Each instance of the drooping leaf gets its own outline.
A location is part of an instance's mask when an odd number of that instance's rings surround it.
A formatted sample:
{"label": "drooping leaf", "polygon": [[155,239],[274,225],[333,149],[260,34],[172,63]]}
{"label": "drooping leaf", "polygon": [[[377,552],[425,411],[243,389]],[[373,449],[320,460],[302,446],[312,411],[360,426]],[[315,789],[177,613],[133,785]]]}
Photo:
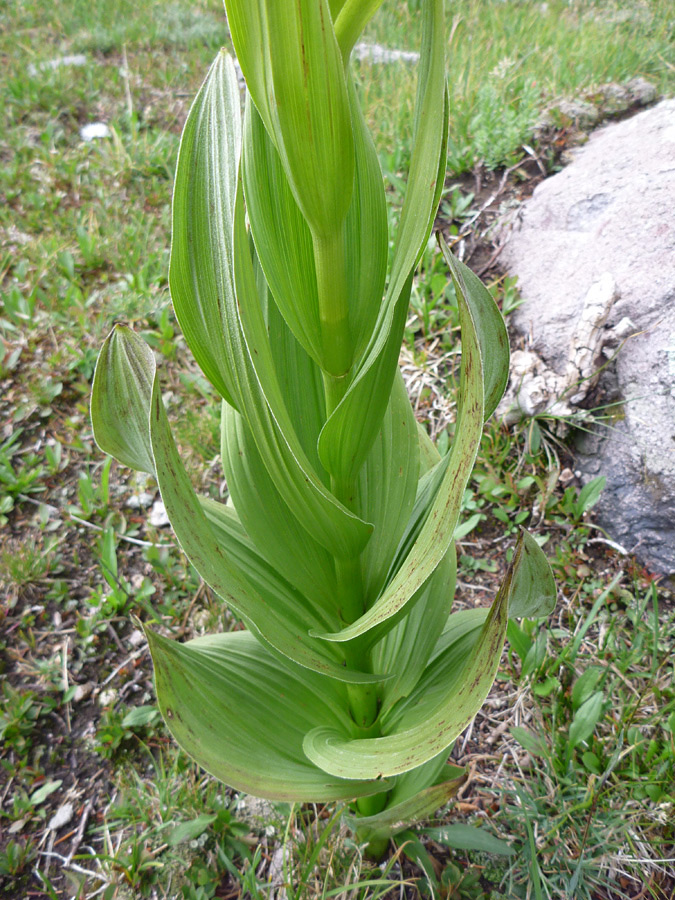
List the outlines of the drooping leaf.
{"label": "drooping leaf", "polygon": [[94,437],[99,447],[123,464],[154,475],[154,463],[150,444],[148,423],[155,364],[153,352],[143,340],[135,335],[127,326],[118,325],[110,332],[101,349],[94,374],[91,402],[91,414]]}
{"label": "drooping leaf", "polygon": [[351,728],[344,686],[339,682],[282,662],[271,654],[249,633],[244,631],[218,634],[180,643],[163,638],[148,629],[146,633],[153,658],[158,702],[167,726],[180,746],[211,774],[237,789],[273,800],[304,801],[325,801],[365,796],[387,788],[383,781],[343,780],[329,776],[307,760],[302,751],[303,734],[320,723],[339,722],[346,728]]}
{"label": "drooping leaf", "polygon": [[509,609],[509,618],[523,617],[532,618],[549,615],[555,607],[556,599],[556,587],[552,572],[545,555],[533,537],[523,529],[521,533],[523,544],[523,559],[516,573],[513,594]]}
{"label": "drooping leaf", "polygon": [[492,415],[503,395],[509,378],[509,348],[508,335],[503,316],[494,299],[482,282],[470,269],[453,255],[442,237],[439,235],[439,243],[444,257],[450,268],[454,281],[461,284],[462,291],[470,303],[477,331],[483,365],[485,421]]}

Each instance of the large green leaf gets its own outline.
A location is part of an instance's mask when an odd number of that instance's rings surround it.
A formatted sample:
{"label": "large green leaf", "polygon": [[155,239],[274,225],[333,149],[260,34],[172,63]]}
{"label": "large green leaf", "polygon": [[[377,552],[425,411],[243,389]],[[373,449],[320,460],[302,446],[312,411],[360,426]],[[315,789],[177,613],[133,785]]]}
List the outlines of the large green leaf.
{"label": "large green leaf", "polygon": [[447,134],[447,105],[445,101],[445,68],[442,0],[432,0],[424,9],[424,31],[416,107],[418,113],[409,179],[396,238],[392,268],[385,300],[381,306],[376,326],[349,389],[328,420],[320,437],[319,453],[325,467],[341,482],[350,482],[359,470],[379,430],[396,369],[408,307],[412,273],[430,232],[437,208],[444,177]]}
{"label": "large green leaf", "polygon": [[353,798],[379,792],[388,786],[381,781],[345,780],[333,778],[307,760],[302,751],[304,733],[320,724],[339,723],[346,729],[353,727],[348,711],[346,691],[341,683],[285,663],[274,657],[248,632],[224,633],[196,639],[183,644],[163,638],[148,629],[147,634],[155,668],[156,687],[159,706],[169,729],[180,746],[211,774],[237,789],[273,800],[320,802]]}
{"label": "large green leaf", "polygon": [[146,343],[127,328],[118,325],[111,332],[101,348],[94,375],[91,402],[91,414],[94,437],[99,447],[125,465],[154,475],[154,466],[148,426],[151,393],[155,369],[154,354]]}
{"label": "large green leaf", "polygon": [[269,53],[270,79],[274,100],[271,112],[275,137],[294,196],[314,236],[332,235],[341,228],[351,200],[354,166],[354,148],[345,73],[326,0],[297,0],[292,4],[283,4],[275,0],[264,0],[267,20],[267,46]]}
{"label": "large green leaf", "polygon": [[[227,552],[247,581],[261,596],[269,598],[272,603],[281,609],[288,605],[291,618],[296,619],[299,614],[292,606],[301,611],[307,607],[308,615],[319,619],[331,617],[330,612],[334,605],[334,595],[330,593],[330,581],[324,589],[319,586],[323,580],[320,565],[314,569],[314,582],[307,585],[313,590],[304,591],[297,577],[288,578],[284,577],[286,567],[277,566],[274,560],[269,561],[264,552],[260,552],[241,522],[238,512],[234,508],[200,495],[199,500],[202,509],[219,543]],[[290,575],[297,574],[290,568]],[[281,523],[281,527],[287,527],[287,523]],[[297,563],[301,563],[299,552]],[[311,561],[311,552],[307,551]]]}
{"label": "large green leaf", "polygon": [[[383,712],[383,728],[399,730],[402,721],[423,721],[425,716],[432,715],[434,710],[447,694],[448,684],[454,681],[471,654],[489,613],[488,609],[481,608],[461,611],[450,616],[438,640],[425,670],[412,691],[393,708]],[[522,614],[523,608],[527,608],[533,593],[531,589],[532,583],[537,580],[544,590],[552,578],[546,558],[534,539],[523,531],[515,549],[508,588],[508,617],[513,618]]]}
{"label": "large green leaf", "polygon": [[391,561],[410,516],[415,497],[419,466],[419,447],[417,427],[403,379],[399,372],[395,379],[389,406],[383,420],[380,432],[367,457],[357,480],[355,508],[363,519],[373,523],[374,532],[362,555],[363,579],[365,604],[369,605],[379,594],[384,584]]}
{"label": "large green leaf", "polygon": [[308,757],[319,766],[332,775],[367,778],[400,774],[423,764],[447,748],[475,716],[485,699],[494,680],[502,650],[507,622],[508,599],[512,580],[512,568],[508,573],[466,662],[446,684],[443,697],[424,715],[419,714],[419,705],[410,707],[396,722],[397,730],[380,737],[355,739],[338,727],[325,726],[316,728],[306,736],[303,746]]}
{"label": "large green leaf", "polygon": [[310,599],[328,611],[336,609],[337,589],[333,559],[326,549],[313,538],[291,513],[265,468],[247,423],[230,407],[224,407],[222,418],[222,460],[229,491],[245,529],[264,557],[289,581]]}
{"label": "large green leaf", "polygon": [[312,466],[295,431],[281,389],[272,351],[246,227],[241,190],[235,210],[234,237],[236,266],[235,277],[240,316],[238,341],[243,347],[237,372],[239,389],[242,400],[241,412],[248,422],[265,467],[291,512],[303,527],[334,555],[349,558],[359,554],[372,532],[372,526],[361,520],[335,499]]}
{"label": "large green leaf", "polygon": [[513,601],[517,609],[523,581],[518,578],[521,568],[535,565],[545,569],[547,565],[536,542],[527,543],[521,535],[511,563],[490,610],[469,610],[451,616],[429,664],[413,690],[381,719],[385,735],[381,737],[355,739],[337,727],[319,727],[306,736],[303,746],[308,757],[327,772],[342,777],[372,777],[396,775],[412,770],[442,753],[472,720],[487,696],[496,674],[505,637],[509,607]]}
{"label": "large green leaf", "polygon": [[348,84],[355,148],[355,180],[352,199],[345,222],[345,246],[350,328],[354,344],[354,359],[360,359],[372,338],[382,304],[387,271],[388,251],[388,226],[384,184],[379,158],[360,106],[353,80],[350,76]]}
{"label": "large green leaf", "polygon": [[158,383],[155,376],[151,405],[150,432],[157,479],[165,507],[178,541],[200,575],[228,605],[256,628],[260,635],[281,653],[303,666],[346,681],[366,682],[378,680],[378,676],[351,671],[344,666],[344,660],[338,655],[324,653],[319,643],[308,635],[308,630],[314,628],[319,608],[300,596],[291,594],[283,605],[278,602],[282,593],[267,598],[254,590],[217,539],[192,488],[175,446],[161,398]]}
{"label": "large green leaf", "polygon": [[247,210],[257,253],[274,299],[295,337],[318,364],[322,361],[321,329],[312,237],[310,230],[296,202],[286,176],[280,156],[255,107],[248,100],[244,122],[244,142],[242,172]]}
{"label": "large green leaf", "polygon": [[224,0],[230,34],[241,69],[246,81],[247,90],[256,105],[268,131],[272,134],[271,103],[273,95],[269,85],[270,71],[269,56],[267,50],[267,27],[265,11],[265,0]]}
{"label": "large green leaf", "polygon": [[446,554],[451,544],[461,509],[463,494],[475,461],[483,425],[483,384],[481,354],[471,305],[467,296],[458,283],[457,291],[462,333],[462,354],[458,413],[454,439],[450,452],[438,465],[438,472],[431,470],[424,478],[440,480],[438,490],[411,548],[381,596],[361,618],[338,633],[324,636],[328,640],[348,640],[365,632],[396,615],[417,592]]}
{"label": "large green leaf", "polygon": [[[127,448],[138,436],[145,417],[147,434],[144,443],[151,448],[152,464],[169,517],[179,542],[201,576],[230,606],[279,652],[301,664],[344,680],[364,683],[381,679],[376,675],[346,669],[343,654],[326,653],[324,643],[311,638],[307,632],[339,620],[330,616],[330,607],[313,602],[268,569],[267,580],[256,577],[258,589],[254,588],[237,561],[241,561],[241,541],[230,550],[223,529],[214,529],[205,515],[203,507],[193,490],[175,446],[161,398],[152,351],[125,326],[116,326],[104,346],[99,362],[99,387],[96,403],[99,435],[118,434],[117,442],[111,445],[104,442],[103,449],[113,452],[121,445],[123,457],[127,455]],[[119,388],[113,387],[112,376],[127,387],[128,407],[122,410],[115,402]],[[148,379],[152,379],[152,389],[149,399],[147,393]],[[112,400],[103,393],[108,385],[112,393]]]}
{"label": "large green leaf", "polygon": [[222,396],[237,407],[241,401],[236,385],[235,369],[241,349],[233,343],[237,332],[232,234],[241,144],[241,119],[238,83],[232,59],[222,50],[212,66],[188,114],[181,140],[173,196],[172,240],[169,281],[175,313],[189,347],[204,373]]}

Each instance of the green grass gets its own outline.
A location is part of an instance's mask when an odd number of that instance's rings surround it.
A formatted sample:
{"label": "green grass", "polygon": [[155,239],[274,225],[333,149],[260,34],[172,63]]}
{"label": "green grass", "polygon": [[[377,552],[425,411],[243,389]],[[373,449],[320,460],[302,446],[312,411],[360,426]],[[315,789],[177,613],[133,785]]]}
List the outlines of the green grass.
{"label": "green grass", "polygon": [[[639,0],[571,3],[565,0],[537,3],[526,0],[458,0],[447,6],[451,36],[448,48],[448,69],[450,96],[449,170],[459,173],[484,160],[489,166],[510,165],[518,158],[521,143],[532,138],[533,127],[544,106],[561,97],[573,97],[607,82],[623,83],[639,75],[652,81],[660,93],[672,94],[675,78],[675,11],[669,0]],[[380,153],[394,161],[401,152],[400,135],[409,132],[414,94],[414,70],[402,64],[376,68],[362,62],[363,94]],[[421,38],[415,3],[385,3],[367,30],[367,39],[392,48],[417,49]]]}
{"label": "green grass", "polygon": [[[580,495],[556,488],[556,455],[543,422],[518,435],[490,426],[464,505],[468,530],[461,548],[460,602],[486,601],[497,577],[493,540],[514,540],[519,524],[537,523],[556,568],[563,606],[550,624],[525,623],[512,639],[497,688],[471,736],[456,745],[476,774],[458,810],[442,813],[438,823],[468,821],[515,846],[516,855],[496,856],[413,835],[381,871],[363,860],[334,809],[268,808],[263,821],[250,821],[237,797],[202,774],[174,747],[154,710],[149,658],[128,615],[132,613],[179,637],[234,627],[232,617],[200,582],[167,532],[148,524],[146,507],[128,501],[156,490],[152,481],[106,464],[93,443],[87,406],[97,349],[114,320],[129,321],[157,350],[168,407],[189,468],[203,472],[199,487],[218,496],[221,482],[216,399],[191,362],[171,310],[167,285],[171,186],[180,132],[191,98],[227,32],[219,1],[133,3],[129,0],[0,3],[0,200],[0,651],[0,890],[41,891],[43,896],[174,897],[190,899],[268,896],[264,882],[276,871],[294,899],[324,897],[431,896],[486,898],[532,896],[591,897],[596,886],[645,873],[655,898],[673,848],[673,657],[675,628],[669,608],[646,574],[599,542]],[[585,3],[456,0],[447,11],[456,24],[448,53],[452,102],[449,168],[457,174],[482,160],[491,166],[515,161],[536,117],[550,100],[642,74],[671,95],[675,77],[671,2]],[[407,334],[411,364],[441,393],[453,391],[457,317],[442,260],[431,248],[425,253]],[[394,200],[400,196],[408,152],[414,93],[413,68],[358,64],[358,81]],[[415,48],[420,39],[413,3],[384,3],[367,36],[390,47]],[[474,198],[449,184],[442,211],[455,228],[472,214]],[[106,121],[112,137],[85,144],[78,129],[93,121]],[[51,58],[84,52],[87,65],[39,68]],[[420,379],[419,415],[435,416],[433,391]],[[53,834],[47,823],[72,798],[72,820]],[[511,308],[518,299],[508,280],[492,286],[503,305]],[[448,441],[447,418],[438,417],[439,442]],[[500,738],[486,746],[485,735],[506,722]]]}

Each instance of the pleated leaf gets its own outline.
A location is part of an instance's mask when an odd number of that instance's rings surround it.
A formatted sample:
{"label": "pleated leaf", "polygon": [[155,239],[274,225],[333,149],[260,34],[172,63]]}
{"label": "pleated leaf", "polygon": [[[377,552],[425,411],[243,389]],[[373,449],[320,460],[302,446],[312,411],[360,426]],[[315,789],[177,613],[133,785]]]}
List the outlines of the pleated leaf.
{"label": "pleated leaf", "polygon": [[383,301],[388,259],[388,226],[384,182],[377,152],[363,115],[353,80],[350,76],[348,87],[353,126],[355,153],[355,178],[352,199],[344,225],[350,326],[354,347],[354,359],[360,359],[371,340]]}
{"label": "pleated leaf", "polygon": [[273,131],[272,125],[270,101],[271,94],[267,91],[270,74],[270,67],[267,49],[267,30],[265,10],[265,0],[224,0],[230,33],[238,61],[245,79],[248,93],[252,97],[269,133]]}
{"label": "pleated leaf", "polygon": [[[410,723],[413,718],[421,723],[427,715],[431,715],[438,704],[447,693],[449,684],[455,679],[472,652],[480,632],[489,614],[486,608],[459,611],[449,617],[435,647],[424,673],[408,696],[399,702],[395,708],[384,712],[383,721],[385,729],[400,729],[402,720]],[[508,617],[517,617],[532,595],[531,585],[538,582],[544,591],[552,578],[549,565],[543,552],[534,539],[526,533],[522,532],[515,550],[511,581],[508,596]]]}
{"label": "pleated leaf", "polygon": [[337,727],[318,727],[306,736],[303,746],[308,757],[327,772],[337,776],[367,778],[397,775],[411,770],[436,757],[454,741],[480,709],[494,681],[505,638],[509,606],[519,602],[516,592],[523,588],[518,576],[521,567],[537,566],[544,576],[547,564],[536,542],[526,543],[521,535],[511,564],[490,610],[471,610],[451,616],[444,649],[438,650],[414,689],[381,723],[388,733],[381,737],[355,739]]}
{"label": "pleated leaf", "polygon": [[424,7],[424,31],[417,96],[418,124],[414,138],[410,174],[396,240],[392,270],[384,302],[381,306],[373,335],[348,391],[328,420],[321,435],[319,452],[325,468],[340,481],[350,482],[359,470],[379,430],[396,369],[408,307],[412,273],[430,232],[437,208],[444,177],[447,134],[447,105],[445,101],[445,68],[442,0],[433,0]]}
{"label": "pleated leaf", "polygon": [[[199,496],[200,505],[220,546],[226,548],[228,554],[247,581],[261,596],[270,598],[279,608],[291,607],[307,608],[307,615],[317,619],[331,620],[330,610],[333,606],[333,596],[314,591],[314,595],[303,592],[293,580],[285,579],[281,568],[270,563],[258,549],[242,525],[237,511],[233,508],[207,497]],[[315,568],[315,581],[321,580],[316,574],[321,569]],[[297,613],[291,611],[291,618],[297,618]]]}
{"label": "pleated leaf", "polygon": [[309,355],[320,364],[322,357],[321,329],[312,237],[310,230],[293,195],[278,152],[254,105],[247,101],[244,125],[244,148],[242,170],[247,210],[258,256],[274,299],[292,332]]}
{"label": "pleated leaf", "polygon": [[453,543],[444,558],[427,581],[419,590],[421,599],[414,598],[407,613],[373,650],[373,661],[378,671],[393,673],[393,677],[382,686],[381,707],[384,712],[413,690],[426,666],[448,619],[454,597],[456,577],[456,555]]}
{"label": "pleated leaf", "polygon": [[[116,326],[106,343],[99,360],[99,385],[97,404],[98,433],[106,435],[117,431],[124,446],[126,433],[135,435],[145,417],[147,436],[144,442],[151,447],[152,464],[167,512],[179,542],[201,576],[231,607],[280,653],[303,665],[337,678],[361,683],[379,680],[377,675],[352,671],[345,667],[340,653],[326,652],[325,644],[310,637],[308,632],[331,620],[329,610],[310,601],[282,579],[274,579],[272,570],[268,571],[269,584],[260,581],[256,590],[236,562],[238,547],[230,554],[222,529],[215,531],[205,515],[202,504],[194,492],[176,449],[162,402],[152,351],[125,326]],[[129,386],[138,377],[139,387],[126,391],[131,403],[126,410],[119,410],[101,391],[110,385],[114,398],[118,394],[112,386],[112,377]],[[148,404],[147,383],[152,377],[152,388]],[[103,449],[112,451],[117,448],[104,442]],[[116,418],[104,418],[111,409]]]}
{"label": "pleated leaf", "polygon": [[308,630],[316,628],[317,615],[314,607],[291,595],[283,605],[279,603],[279,595],[266,598],[253,589],[216,538],[191,485],[176,449],[155,377],[150,418],[150,432],[157,479],[164,504],[178,541],[195,568],[210,587],[248,622],[252,623],[264,639],[284,655],[303,666],[339,679],[363,683],[378,680],[378,676],[348,670],[338,655],[325,653],[320,644],[308,635]]}
{"label": "pleated leaf", "polygon": [[248,426],[239,414],[230,407],[224,407],[222,418],[222,455],[223,467],[232,499],[246,531],[271,565],[305,595],[328,611],[335,610],[337,591],[333,559],[326,549],[307,532],[291,513],[265,468]]}
{"label": "pleated leaf", "polygon": [[154,463],[150,441],[148,423],[153,380],[155,372],[155,362],[153,353],[146,343],[125,326],[116,326],[106,339],[100,351],[94,375],[91,402],[91,414],[94,437],[100,449],[109,454],[123,464],[140,471],[154,474]]}
{"label": "pleated leaf", "polygon": [[230,96],[237,85],[231,62],[221,52],[189,114],[179,156],[174,197],[174,228],[172,250],[172,294],[178,317],[196,357],[222,394],[246,416],[267,469],[295,516],[333,552],[346,557],[360,551],[372,530],[336,501],[313,470],[290,426],[274,371],[267,365],[263,387],[251,357],[255,351],[259,367],[268,361],[264,334],[253,351],[247,345],[238,311],[256,325],[260,318],[260,308],[244,221],[243,199],[238,181],[239,112]]}
{"label": "pleated leaf", "polygon": [[[275,301],[296,338],[311,357],[325,369],[312,234],[296,202],[279,155],[254,106],[249,101],[246,111],[244,128],[243,175],[247,208],[257,252]],[[383,180],[376,151],[362,115],[353,85],[350,81],[349,99],[354,125],[355,156],[354,185],[351,202],[344,224],[347,282],[350,329],[354,339],[354,354],[360,355],[371,336],[383,295],[387,261],[387,221]]]}
{"label": "pleated leaf", "polygon": [[388,786],[381,781],[347,780],[331,777],[307,760],[302,751],[304,733],[320,724],[339,722],[345,729],[350,727],[346,692],[340,683],[283,663],[272,655],[248,632],[225,633],[196,639],[183,644],[161,637],[148,629],[147,634],[155,668],[155,681],[159,707],[169,729],[179,745],[207,771],[233,788],[268,799],[297,802],[347,800],[381,791]]}
{"label": "pleated leaf", "polygon": [[354,150],[349,106],[344,68],[326,0],[297,0],[292,4],[283,4],[275,0],[265,0],[270,73],[269,84],[274,100],[271,110],[275,137],[294,196],[314,235],[326,236],[336,233],[342,226],[350,204],[354,169]]}
{"label": "pleated leaf", "polygon": [[232,59],[221,50],[212,66],[188,114],[181,140],[173,196],[172,241],[169,275],[170,290],[176,316],[188,344],[201,369],[223,398],[237,407],[241,401],[236,386],[235,366],[241,350],[232,342],[237,329],[234,293],[234,265],[232,236],[241,143],[241,121],[239,89]]}

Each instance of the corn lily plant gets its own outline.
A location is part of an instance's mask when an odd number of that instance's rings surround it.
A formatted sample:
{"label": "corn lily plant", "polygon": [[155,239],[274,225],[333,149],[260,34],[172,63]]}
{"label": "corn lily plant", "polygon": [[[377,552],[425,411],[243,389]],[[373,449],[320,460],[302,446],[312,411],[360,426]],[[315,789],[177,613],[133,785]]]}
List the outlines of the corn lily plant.
{"label": "corn lily plant", "polygon": [[178,643],[148,630],[160,709],[175,740],[207,771],[237,789],[277,801],[350,801],[355,831],[377,855],[390,835],[436,811],[461,783],[461,770],[446,764],[451,744],[477,713],[495,678],[509,616],[539,616],[550,612],[556,594],[547,562],[534,539],[523,533],[492,607],[451,613],[456,567],[453,537],[484,424],[502,396],[508,374],[508,339],[500,311],[478,278],[442,245],[460,308],[462,352],[457,421],[451,448],[442,458],[414,417],[398,365],[414,269],[431,232],[444,179],[448,106],[445,78],[443,0],[425,0],[411,164],[390,258],[384,178],[357,99],[350,63],[352,47],[380,0],[225,0],[230,30],[247,87],[244,114],[233,59],[221,51],[189,111],[181,142],[174,190],[170,288],[176,316],[198,365],[222,399],[222,457],[230,499],[226,505],[195,494],[175,446],[162,400],[153,351],[127,327],[117,324],[102,348],[93,383],[92,418],[97,444],[124,464],[155,475],[178,542],[202,578],[245,624],[245,629]]}

